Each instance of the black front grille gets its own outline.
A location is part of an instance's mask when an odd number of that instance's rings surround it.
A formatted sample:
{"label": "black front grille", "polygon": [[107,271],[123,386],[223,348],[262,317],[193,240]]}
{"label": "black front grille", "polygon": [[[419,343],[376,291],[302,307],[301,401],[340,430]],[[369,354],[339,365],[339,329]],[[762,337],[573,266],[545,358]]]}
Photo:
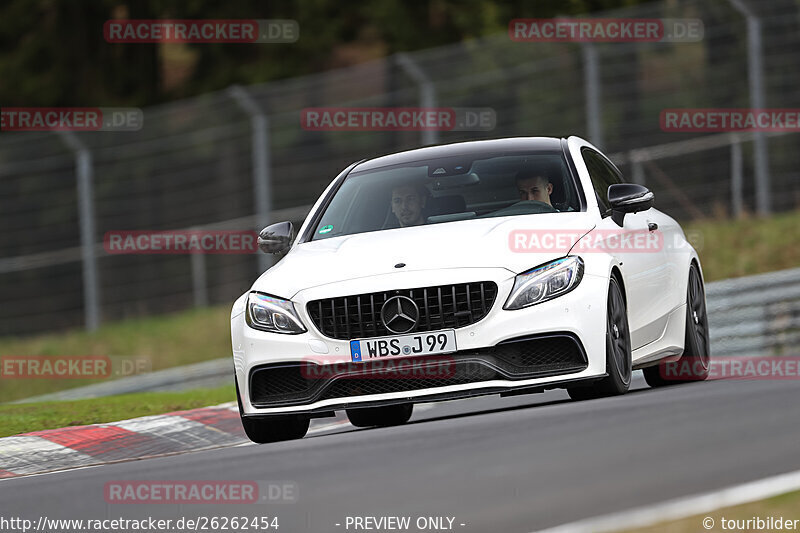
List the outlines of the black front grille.
{"label": "black front grille", "polygon": [[[449,355],[379,359],[325,366],[310,362],[283,363],[258,367],[251,372],[250,391],[252,404],[261,407],[308,404],[320,400],[407,391],[494,380],[520,380],[579,372],[585,369],[588,363],[581,343],[573,334],[555,333],[509,340],[488,348],[460,351]],[[399,365],[414,372],[404,373],[398,371]]]}
{"label": "black front grille", "polygon": [[394,296],[401,295],[413,299],[419,309],[420,314],[418,322],[412,332],[422,332],[443,329],[464,327],[476,323],[487,315],[492,306],[497,295],[497,285],[493,282],[476,282],[472,283],[457,284],[371,293],[311,301],[307,305],[307,310],[312,320],[321,333],[327,337],[344,340],[392,335],[385,327],[380,316],[381,309],[386,300]]}

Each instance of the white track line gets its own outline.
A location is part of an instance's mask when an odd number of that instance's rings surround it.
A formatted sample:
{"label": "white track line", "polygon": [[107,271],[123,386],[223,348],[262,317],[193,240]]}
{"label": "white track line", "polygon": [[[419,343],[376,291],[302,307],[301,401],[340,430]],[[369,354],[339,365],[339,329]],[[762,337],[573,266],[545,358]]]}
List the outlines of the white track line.
{"label": "white track line", "polygon": [[660,522],[675,520],[715,511],[719,509],[748,503],[795,491],[800,489],[800,471],[791,472],[707,493],[675,499],[669,501],[565,524],[537,532],[541,533],[559,533],[606,532],[651,526]]}

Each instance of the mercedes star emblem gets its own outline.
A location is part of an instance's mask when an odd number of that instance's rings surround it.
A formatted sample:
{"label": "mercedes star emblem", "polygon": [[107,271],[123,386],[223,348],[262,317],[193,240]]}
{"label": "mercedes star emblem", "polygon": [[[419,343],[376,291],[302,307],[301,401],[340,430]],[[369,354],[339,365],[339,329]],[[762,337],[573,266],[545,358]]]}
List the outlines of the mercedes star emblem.
{"label": "mercedes star emblem", "polygon": [[416,325],[419,318],[419,309],[415,302],[410,298],[405,296],[394,296],[386,301],[381,309],[381,316],[384,326],[391,332],[397,334],[403,334],[412,331]]}

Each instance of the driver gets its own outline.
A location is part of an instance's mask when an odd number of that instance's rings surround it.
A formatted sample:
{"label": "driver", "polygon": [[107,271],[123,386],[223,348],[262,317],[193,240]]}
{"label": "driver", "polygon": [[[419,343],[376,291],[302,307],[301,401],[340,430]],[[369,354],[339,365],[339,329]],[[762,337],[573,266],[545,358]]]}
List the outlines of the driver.
{"label": "driver", "polygon": [[415,226],[424,224],[425,220],[423,213],[426,204],[427,194],[427,189],[421,185],[403,185],[392,188],[391,206],[392,212],[397,218],[401,227]]}
{"label": "driver", "polygon": [[550,196],[553,190],[552,177],[550,170],[545,169],[522,169],[516,175],[515,180],[519,195],[521,201],[537,201],[545,203],[552,207]]}

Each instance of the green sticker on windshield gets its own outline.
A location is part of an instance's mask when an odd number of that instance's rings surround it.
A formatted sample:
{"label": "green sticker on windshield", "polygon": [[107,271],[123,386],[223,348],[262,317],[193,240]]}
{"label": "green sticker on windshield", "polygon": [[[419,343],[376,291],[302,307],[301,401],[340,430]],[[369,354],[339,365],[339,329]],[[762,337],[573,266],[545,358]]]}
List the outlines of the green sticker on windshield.
{"label": "green sticker on windshield", "polygon": [[328,233],[333,230],[333,225],[327,225],[325,226],[321,227],[318,233],[320,234],[324,234]]}

